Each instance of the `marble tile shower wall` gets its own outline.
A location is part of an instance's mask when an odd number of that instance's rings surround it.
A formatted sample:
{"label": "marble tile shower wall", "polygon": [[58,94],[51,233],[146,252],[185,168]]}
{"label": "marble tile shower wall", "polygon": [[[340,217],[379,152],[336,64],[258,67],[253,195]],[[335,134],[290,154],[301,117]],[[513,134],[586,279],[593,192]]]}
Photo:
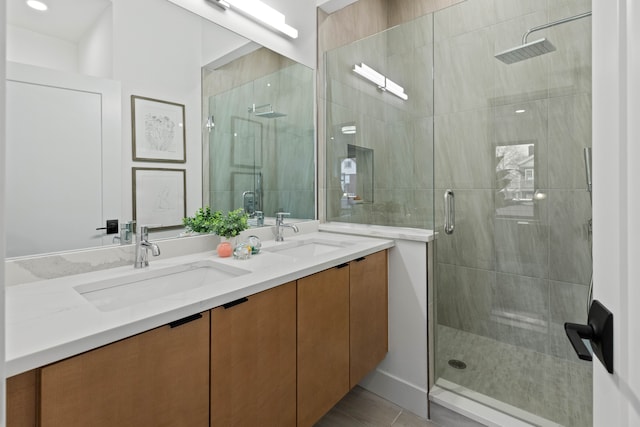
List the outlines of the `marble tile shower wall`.
{"label": "marble tile shower wall", "polygon": [[[591,271],[588,225],[592,210],[586,188],[582,149],[591,145],[591,18],[586,18],[533,34],[528,41],[547,36],[557,48],[556,52],[507,66],[493,57],[495,53],[519,45],[524,32],[533,26],[591,10],[591,2],[586,0],[469,0],[434,14],[434,56],[435,68],[434,101],[436,224],[443,224],[443,191],[452,188],[456,197],[456,231],[450,236],[439,233],[437,256],[437,323],[580,363],[563,333],[563,322],[583,323],[586,319],[586,303]],[[495,172],[499,162],[496,149],[512,145],[529,146],[534,158],[534,183],[539,195],[523,212],[515,213],[504,196],[504,187]]]}
{"label": "marble tile shower wall", "polygon": [[[215,116],[216,126],[210,136],[209,158],[210,204],[215,209],[233,209],[243,206],[242,192],[254,189],[254,171],[262,174],[263,186],[263,209],[266,216],[274,216],[275,212],[283,210],[298,218],[314,218],[314,173],[313,156],[315,135],[312,127],[303,126],[313,123],[313,73],[306,67],[296,64],[211,97],[209,109]],[[287,115],[279,118],[263,118],[248,112],[248,108],[253,105],[271,104],[276,111]]]}
{"label": "marble tile shower wall", "polygon": [[[327,138],[326,201],[327,220],[370,224],[433,228],[433,111],[431,97],[433,92],[432,67],[432,16],[428,15],[414,21],[327,53],[326,58],[326,102]],[[374,199],[372,203],[350,203],[343,197],[340,164],[347,156],[348,144],[373,149],[374,169]],[[353,65],[363,62],[404,87],[409,99],[405,101],[381,90],[352,72]],[[344,134],[341,130],[344,125],[356,125],[356,134]]]}

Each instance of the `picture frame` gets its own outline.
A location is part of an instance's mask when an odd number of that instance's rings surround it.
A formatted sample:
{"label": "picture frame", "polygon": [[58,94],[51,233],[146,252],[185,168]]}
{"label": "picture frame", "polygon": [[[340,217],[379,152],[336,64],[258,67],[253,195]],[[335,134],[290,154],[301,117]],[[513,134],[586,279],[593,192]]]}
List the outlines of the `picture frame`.
{"label": "picture frame", "polygon": [[139,96],[131,95],[132,132],[132,153],[134,161],[177,163],[186,163],[186,155],[185,106],[177,103]]}
{"label": "picture frame", "polygon": [[133,219],[140,226],[147,225],[157,230],[182,227],[182,221],[186,214],[186,169],[151,168],[135,167],[132,170]]}

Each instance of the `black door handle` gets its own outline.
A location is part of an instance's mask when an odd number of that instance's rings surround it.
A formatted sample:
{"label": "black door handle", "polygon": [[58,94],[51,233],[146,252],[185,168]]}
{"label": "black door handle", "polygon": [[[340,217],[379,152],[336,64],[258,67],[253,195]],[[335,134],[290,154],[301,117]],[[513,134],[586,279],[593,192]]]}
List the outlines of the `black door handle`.
{"label": "black door handle", "polygon": [[586,325],[571,323],[564,323],[565,331],[575,351],[580,359],[591,361],[592,357],[582,339],[589,339],[594,353],[604,365],[609,373],[613,373],[613,314],[597,300],[593,300],[588,315],[588,324]]}

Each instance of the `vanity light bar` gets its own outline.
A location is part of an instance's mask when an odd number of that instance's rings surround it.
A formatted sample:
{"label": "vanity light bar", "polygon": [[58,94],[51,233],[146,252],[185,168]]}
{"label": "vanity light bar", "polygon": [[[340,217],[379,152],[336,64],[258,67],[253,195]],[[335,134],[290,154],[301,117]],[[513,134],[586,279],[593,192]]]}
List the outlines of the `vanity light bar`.
{"label": "vanity light bar", "polygon": [[225,10],[229,8],[230,6],[231,5],[227,2],[223,0],[211,0],[213,3]]}
{"label": "vanity light bar", "polygon": [[383,90],[385,89],[386,77],[363,63],[359,65],[357,63],[354,67],[353,71],[363,77],[370,81],[378,86],[378,88]]}
{"label": "vanity light bar", "polygon": [[373,69],[362,62],[360,65],[354,65],[353,71],[357,74],[365,78],[378,86],[379,89],[383,91],[387,91],[404,100],[408,100],[408,95],[404,92],[404,88]]}
{"label": "vanity light bar", "polygon": [[254,20],[286,35],[293,39],[298,38],[298,30],[287,24],[285,15],[259,0],[209,0],[224,10],[231,8],[236,10],[242,14]]}
{"label": "vanity light bar", "polygon": [[27,0],[26,3],[29,7],[38,11],[44,11],[48,10],[48,8],[47,4],[41,1],[35,0]]}

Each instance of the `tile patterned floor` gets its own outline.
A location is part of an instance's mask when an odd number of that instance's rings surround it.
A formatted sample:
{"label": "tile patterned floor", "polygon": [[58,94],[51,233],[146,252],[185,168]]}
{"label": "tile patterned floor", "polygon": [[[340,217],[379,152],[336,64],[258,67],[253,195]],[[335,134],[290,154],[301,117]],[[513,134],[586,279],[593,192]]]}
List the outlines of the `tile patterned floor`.
{"label": "tile patterned floor", "polygon": [[[437,375],[451,382],[527,411],[567,427],[583,427],[592,425],[591,397],[592,393],[592,364],[578,360],[573,361],[552,356],[521,347],[517,347],[488,338],[439,325],[437,332],[437,340],[439,358],[436,370]],[[448,359],[457,359],[465,362],[467,366],[465,370],[455,369],[447,365]]]}
{"label": "tile patterned floor", "polygon": [[314,427],[358,427],[362,426],[375,427],[442,427],[430,421],[421,418],[384,399],[357,386],[349,393],[327,414],[317,423]]}

